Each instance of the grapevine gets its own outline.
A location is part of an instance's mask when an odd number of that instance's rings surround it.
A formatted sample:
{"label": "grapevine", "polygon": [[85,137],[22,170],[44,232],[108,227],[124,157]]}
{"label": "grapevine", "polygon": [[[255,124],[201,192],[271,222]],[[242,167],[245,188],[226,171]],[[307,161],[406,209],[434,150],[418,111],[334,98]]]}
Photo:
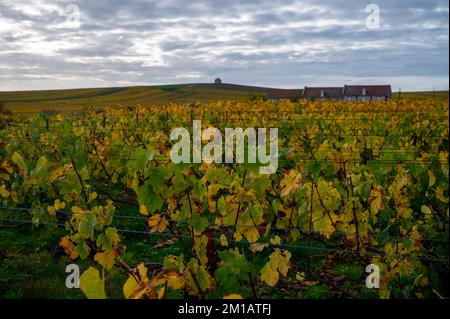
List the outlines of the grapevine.
{"label": "grapevine", "polygon": [[[128,277],[123,283],[123,298],[164,299],[175,291],[184,297],[207,298],[261,298],[278,288],[293,295],[311,286],[325,285],[351,296],[360,295],[362,288],[339,288],[331,274],[338,261],[365,266],[371,264],[379,265],[382,275],[377,298],[392,298],[410,296],[417,298],[432,297],[448,283],[448,130],[448,101],[432,100],[402,100],[363,102],[304,101],[298,102],[230,101],[206,102],[193,105],[173,104],[149,108],[107,108],[101,111],[87,110],[82,113],[32,116],[11,116],[3,121],[0,130],[0,224],[14,223],[12,215],[37,227],[53,226],[65,229],[66,234],[58,243],[71,261],[86,260],[91,264],[81,275],[81,289],[87,298],[107,298],[104,279],[116,269]],[[201,120],[203,128],[256,127],[278,127],[280,153],[278,171],[271,175],[260,175],[256,164],[174,164],[168,156],[171,148],[170,131],[177,127],[190,127],[195,119]],[[127,244],[122,235],[128,232],[156,236],[163,244],[180,242],[185,249],[179,255],[167,255],[152,268],[144,261],[130,264],[124,258]],[[132,220],[132,227],[122,228],[122,220]],[[316,272],[312,263],[324,265],[322,273]]]}

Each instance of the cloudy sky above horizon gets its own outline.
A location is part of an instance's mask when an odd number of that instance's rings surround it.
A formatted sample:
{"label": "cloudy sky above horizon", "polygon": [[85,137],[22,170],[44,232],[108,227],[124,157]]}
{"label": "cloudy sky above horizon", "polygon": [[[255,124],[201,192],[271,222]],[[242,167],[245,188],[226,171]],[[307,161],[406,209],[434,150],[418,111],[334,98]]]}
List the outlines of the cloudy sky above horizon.
{"label": "cloudy sky above horizon", "polygon": [[[449,0],[371,0],[367,1],[267,0],[208,0],[160,0],[156,1],[130,0],[81,0],[77,1],[39,0],[0,0],[0,91],[15,90],[48,89],[209,82],[218,76],[225,82],[276,87],[299,88],[306,85],[340,86],[344,84],[361,83],[367,84],[384,83],[392,84],[394,90],[449,90]],[[371,2],[379,7],[379,28],[376,22],[376,11],[365,10]]]}

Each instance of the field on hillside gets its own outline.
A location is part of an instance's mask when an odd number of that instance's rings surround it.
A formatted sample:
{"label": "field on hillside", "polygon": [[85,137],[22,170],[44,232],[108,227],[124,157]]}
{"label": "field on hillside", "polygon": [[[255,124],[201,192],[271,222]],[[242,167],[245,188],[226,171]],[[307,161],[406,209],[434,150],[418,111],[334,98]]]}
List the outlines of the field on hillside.
{"label": "field on hillside", "polygon": [[75,89],[65,90],[37,91],[7,92],[0,92],[0,103],[6,109],[16,113],[33,113],[43,111],[54,111],[65,112],[80,111],[93,108],[101,109],[107,106],[117,107],[121,106],[126,107],[149,107],[153,105],[162,105],[173,102],[180,103],[185,103],[203,101],[234,100],[238,101],[245,100],[253,93],[264,93],[268,91],[268,88],[226,84],[187,84],[185,85],[172,85],[112,88]]}
{"label": "field on hillside", "polygon": [[[448,298],[449,272],[449,167],[448,162],[449,144],[448,99],[425,98],[371,102],[316,102],[210,101],[189,107],[183,104],[171,103],[158,107],[87,109],[78,114],[0,114],[0,297],[7,298],[298,298]],[[215,127],[224,132],[226,128],[278,128],[278,170],[272,175],[260,175],[259,164],[216,163],[174,164],[169,155],[174,142],[169,138],[173,128],[184,127],[191,133],[194,120],[201,120],[202,128]],[[67,289],[65,266],[74,263],[81,268],[80,289]],[[76,93],[93,101],[124,93],[119,90],[100,96],[100,91],[87,90]],[[380,273],[378,288],[373,280],[366,286],[367,269]],[[46,98],[59,100],[59,92],[55,91]],[[136,87],[136,102],[142,92]],[[74,107],[65,96],[69,110]]]}
{"label": "field on hillside", "polygon": [[[61,90],[39,91],[0,92],[0,104],[5,109],[15,113],[35,113],[43,111],[51,111],[66,112],[81,111],[89,109],[103,109],[107,107],[150,107],[154,105],[160,106],[165,104],[172,103],[211,102],[223,100],[245,101],[255,94],[267,94],[272,88],[229,84],[182,84],[178,85],[172,85],[106,88],[76,89]],[[403,92],[400,97],[415,99],[425,99],[429,98],[442,99],[448,99],[448,91],[438,91],[436,92]],[[394,92],[393,99],[399,99],[399,94]]]}
{"label": "field on hillside", "polygon": [[448,99],[449,97],[449,92],[447,91],[419,91],[417,92],[403,92],[399,94],[398,92],[393,92],[393,97],[394,99],[403,97],[411,99]]}

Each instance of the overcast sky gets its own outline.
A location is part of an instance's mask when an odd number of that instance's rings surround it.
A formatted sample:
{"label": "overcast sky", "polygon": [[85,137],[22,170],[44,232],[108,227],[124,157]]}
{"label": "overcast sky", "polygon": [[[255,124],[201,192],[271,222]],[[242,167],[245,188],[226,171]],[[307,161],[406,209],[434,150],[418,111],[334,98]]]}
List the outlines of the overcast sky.
{"label": "overcast sky", "polygon": [[[151,0],[91,0],[69,1],[47,0],[0,0],[0,91],[13,90],[165,84],[172,83],[212,82],[218,75],[224,82],[290,88],[299,88],[305,85],[341,86],[354,83],[379,84],[392,84],[394,90],[418,90],[449,89],[449,7],[448,0],[389,0],[349,1],[231,0]],[[376,20],[378,7],[380,20]]]}

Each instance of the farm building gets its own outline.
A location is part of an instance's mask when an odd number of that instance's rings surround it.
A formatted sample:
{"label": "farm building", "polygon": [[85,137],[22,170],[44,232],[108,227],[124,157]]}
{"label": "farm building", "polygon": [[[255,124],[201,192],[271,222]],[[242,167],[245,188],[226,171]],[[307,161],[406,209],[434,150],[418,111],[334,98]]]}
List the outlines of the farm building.
{"label": "farm building", "polygon": [[381,100],[388,100],[392,95],[391,85],[345,85],[343,92],[343,99],[346,101],[360,101]]}
{"label": "farm building", "polygon": [[305,87],[303,91],[302,98],[307,99],[312,99],[325,100],[330,99],[334,100],[355,101],[385,100],[388,100],[392,95],[391,85],[346,85],[343,87]]}
{"label": "farm building", "polygon": [[307,99],[327,99],[342,100],[343,98],[343,87],[306,87],[306,85],[303,91],[302,98]]}
{"label": "farm building", "polygon": [[267,92],[267,98],[271,101],[276,101],[280,100],[285,99],[293,101],[296,101],[301,98],[302,94],[302,90],[298,89],[272,89]]}
{"label": "farm building", "polygon": [[214,82],[216,84],[222,84],[222,80],[220,78],[216,78]]}

